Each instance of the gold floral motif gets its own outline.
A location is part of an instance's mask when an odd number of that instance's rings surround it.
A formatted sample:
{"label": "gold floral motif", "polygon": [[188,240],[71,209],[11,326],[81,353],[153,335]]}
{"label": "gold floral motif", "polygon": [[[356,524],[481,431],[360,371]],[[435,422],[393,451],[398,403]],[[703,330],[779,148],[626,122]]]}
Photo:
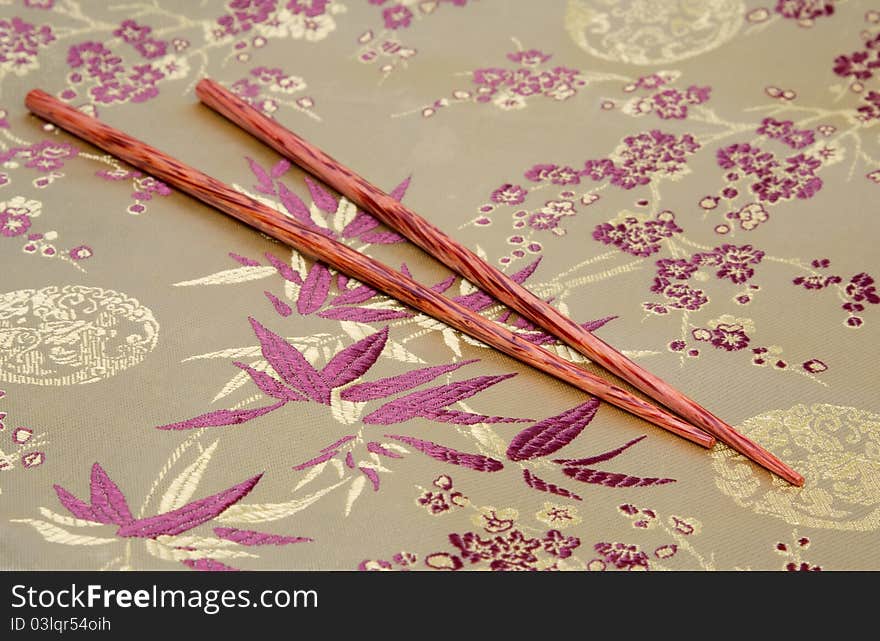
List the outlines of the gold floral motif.
{"label": "gold floral motif", "polygon": [[0,381],[57,386],[87,383],[110,377],[142,361],[156,345],[159,326],[151,311],[126,294],[107,289],[74,285],[44,287],[38,290],[26,289],[0,294]]}
{"label": "gold floral motif", "polygon": [[795,488],[775,478],[768,485],[760,472],[730,448],[719,446],[712,451],[717,486],[740,506],[749,508],[757,513],[775,516],[795,525],[843,530],[869,531],[880,528],[880,414],[854,408],[824,404],[798,405],[786,410],[774,410],[747,420],[740,426],[743,433],[763,444],[804,475],[806,482],[804,488]]}
{"label": "gold floral motif", "polygon": [[664,64],[693,57],[719,47],[737,35],[743,23],[744,6],[741,0],[711,0],[696,2],[690,0],[670,1],[633,0],[629,2],[614,0],[569,0],[565,18],[565,28],[571,38],[581,49],[601,59],[640,65]]}

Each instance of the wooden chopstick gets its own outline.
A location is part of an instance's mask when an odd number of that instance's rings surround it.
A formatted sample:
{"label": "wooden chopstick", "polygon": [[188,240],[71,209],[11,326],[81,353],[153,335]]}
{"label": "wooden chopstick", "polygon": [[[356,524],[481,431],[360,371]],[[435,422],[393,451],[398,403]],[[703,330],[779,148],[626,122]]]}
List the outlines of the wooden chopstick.
{"label": "wooden chopstick", "polygon": [[802,487],[804,480],[802,476],[759,445],[739,433],[723,421],[665,381],[647,371],[488,263],[401,203],[319,149],[258,111],[211,79],[202,79],[195,90],[202,102],[279,152],[419,246],[435,258],[526,318],[623,379],[653,399],[792,484]]}
{"label": "wooden chopstick", "polygon": [[712,447],[715,442],[713,437],[661,409],[598,377],[420,284],[403,274],[347,246],[301,224],[210,176],[64,103],[43,91],[35,89],[26,94],[25,103],[33,113],[225,213],[320,260],[368,285],[513,357],[667,430],[705,447]]}

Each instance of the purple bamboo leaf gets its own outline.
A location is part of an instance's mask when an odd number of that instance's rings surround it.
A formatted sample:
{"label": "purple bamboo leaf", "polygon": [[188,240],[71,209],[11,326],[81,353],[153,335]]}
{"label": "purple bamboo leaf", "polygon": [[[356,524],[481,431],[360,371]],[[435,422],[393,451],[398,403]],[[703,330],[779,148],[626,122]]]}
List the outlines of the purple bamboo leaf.
{"label": "purple bamboo leaf", "polygon": [[321,449],[322,452],[327,450],[336,449],[348,442],[355,439],[357,437],[354,435],[346,435],[336,441],[332,444]]}
{"label": "purple bamboo leaf", "polygon": [[401,459],[403,456],[395,451],[387,449],[380,444],[374,441],[370,441],[366,443],[366,447],[369,452],[391,458]]}
{"label": "purple bamboo leaf", "polygon": [[340,307],[325,309],[317,314],[320,318],[349,321],[355,321],[364,323],[379,322],[403,318],[408,318],[413,315],[408,312],[400,310],[367,308],[363,307]]}
{"label": "purple bamboo leaf", "polygon": [[376,295],[377,291],[365,285],[359,285],[350,290],[346,290],[332,300],[330,305],[334,306],[350,304],[352,305],[362,303]]}
{"label": "purple bamboo leaf", "polygon": [[324,303],[328,294],[331,283],[331,275],[328,269],[321,262],[316,262],[310,270],[300,290],[297,302],[297,309],[301,315],[308,315],[317,311]]}
{"label": "purple bamboo leaf", "polygon": [[185,559],[181,561],[181,563],[195,570],[209,572],[220,572],[239,571],[238,569],[210,558],[202,558],[198,559]]}
{"label": "purple bamboo leaf", "polygon": [[429,288],[432,289],[431,290],[442,294],[452,286],[456,279],[456,275],[452,275]]}
{"label": "purple bamboo leaf", "polygon": [[339,452],[334,449],[293,467],[292,470],[301,471],[313,467],[334,457]]}
{"label": "purple bamboo leaf", "polygon": [[394,435],[385,435],[385,437],[405,443],[431,457],[444,462],[469,468],[478,471],[494,472],[504,468],[500,461],[481,455],[461,452],[435,443],[406,436]]}
{"label": "purple bamboo leaf", "polygon": [[360,239],[367,243],[376,244],[391,244],[403,242],[405,238],[395,232],[389,231],[368,231],[360,236]]}
{"label": "purple bamboo leaf", "polygon": [[587,466],[613,459],[627,449],[644,439],[647,435],[643,435],[632,440],[617,448],[595,456],[578,459],[553,459],[553,463],[558,463],[570,467]]}
{"label": "purple bamboo leaf", "polygon": [[494,300],[493,298],[483,292],[478,290],[466,295],[454,297],[453,300],[463,306],[476,312],[480,312],[489,307],[493,304]]}
{"label": "purple bamboo leaf", "polygon": [[523,469],[523,475],[524,481],[528,486],[540,491],[547,492],[556,495],[574,499],[580,501],[583,499],[581,497],[566,489],[551,483],[549,483],[532,474],[528,469]]}
{"label": "purple bamboo leaf", "polygon": [[332,214],[336,212],[338,207],[338,201],[328,192],[322,187],[307,177],[304,178],[312,199],[317,207],[325,212]]}
{"label": "purple bamboo leaf", "polygon": [[641,477],[607,472],[590,468],[574,467],[563,468],[563,473],[572,478],[581,482],[600,485],[608,487],[641,487],[666,484],[677,480],[669,478],[647,477]]}
{"label": "purple bamboo leaf", "polygon": [[241,483],[209,497],[192,502],[178,509],[151,517],[132,521],[119,528],[117,535],[123,537],[154,538],[163,535],[173,536],[190,530],[214,518],[246,496],[261,479],[262,473]]}
{"label": "purple bamboo leaf", "polygon": [[380,479],[378,473],[373,469],[368,467],[360,466],[357,468],[371,481],[374,491],[378,491],[380,486]]}
{"label": "purple bamboo leaf", "polygon": [[279,197],[282,204],[288,212],[300,222],[308,227],[322,229],[317,226],[311,218],[309,209],[297,195],[291,191],[282,183],[278,181]]}
{"label": "purple bamboo leaf", "polygon": [[283,317],[289,317],[292,313],[292,308],[287,303],[268,291],[264,291],[264,294],[273,306],[273,307],[278,314]]}
{"label": "purple bamboo leaf", "polygon": [[267,373],[256,370],[245,363],[236,361],[232,364],[246,372],[257,386],[263,393],[278,399],[289,401],[300,401],[307,399],[295,391],[287,387],[282,383]]}
{"label": "purple bamboo leaf", "polygon": [[534,272],[540,264],[543,258],[539,256],[536,260],[517,272],[511,275],[511,279],[520,284],[524,283]]}
{"label": "purple bamboo leaf", "polygon": [[281,177],[291,166],[290,162],[285,159],[281,159],[271,168],[270,172],[271,178],[277,179]]}
{"label": "purple bamboo leaf", "polygon": [[278,374],[283,381],[320,403],[329,404],[330,400],[330,389],[321,375],[295,347],[263,326],[253,318],[249,317],[252,327],[261,344],[262,354]]}
{"label": "purple bamboo leaf", "polygon": [[250,258],[237,254],[233,252],[229,252],[228,255],[241,265],[248,266],[259,266],[262,264],[260,262]]}
{"label": "purple bamboo leaf", "polygon": [[426,412],[439,409],[472,396],[516,375],[512,373],[507,375],[489,376],[482,376],[435,387],[412,393],[389,402],[368,415],[362,419],[365,424],[378,424],[387,425],[403,422],[419,416],[424,416]]}
{"label": "purple bamboo leaf", "polygon": [[411,180],[411,176],[409,176],[406,178],[392,190],[389,195],[398,202],[402,200],[410,184]]}
{"label": "purple bamboo leaf", "polygon": [[277,409],[284,405],[287,401],[281,401],[273,405],[258,408],[233,410],[223,409],[209,412],[187,420],[175,423],[157,426],[157,429],[166,430],[181,430],[239,424],[252,420]]}
{"label": "purple bamboo leaf", "polygon": [[254,185],[255,190],[265,194],[275,195],[274,184],[272,179],[262,166],[253,159],[249,157],[245,157],[248,163],[252,172],[258,180],[258,184]]}
{"label": "purple bamboo leaf", "polygon": [[249,530],[243,530],[235,528],[218,527],[213,529],[216,536],[221,539],[232,541],[241,545],[248,546],[277,545],[275,546],[307,542],[312,542],[313,539],[306,537],[289,536],[272,534]]}
{"label": "purple bamboo leaf", "polygon": [[53,487],[61,503],[71,514],[77,518],[89,521],[103,523],[105,522],[98,516],[93,508],[73,495],[61,486],[56,484]]}
{"label": "purple bamboo leaf", "polygon": [[[467,295],[455,297],[453,300],[474,311],[481,311],[492,305],[495,301],[493,298],[484,292],[478,290]],[[509,277],[520,285],[534,273],[541,261],[541,256],[530,264]]]}
{"label": "purple bamboo leaf", "polygon": [[357,402],[364,402],[381,398],[410,389],[431,381],[442,375],[452,372],[466,365],[477,362],[477,359],[446,365],[434,366],[413,370],[403,374],[374,381],[361,383],[352,386],[341,392],[341,399]]}
{"label": "purple bamboo leaf", "polygon": [[[548,343],[553,343],[559,341],[556,337],[546,333],[540,332],[539,333],[521,334],[522,338],[539,345],[544,345]],[[619,317],[616,316],[608,316],[603,318],[598,319],[581,324],[581,327],[591,332],[603,326],[607,323]],[[503,322],[499,317],[499,322]]]}
{"label": "purple bamboo leaf", "polygon": [[90,485],[91,505],[95,514],[101,523],[114,523],[122,525],[132,520],[132,516],[124,496],[120,489],[110,478],[100,465],[96,462],[92,467]]}
{"label": "purple bamboo leaf", "polygon": [[353,220],[342,230],[341,235],[346,238],[354,238],[375,228],[379,225],[377,220],[362,210],[358,210]]}
{"label": "purple bamboo leaf", "polygon": [[402,262],[400,268],[400,272],[412,280],[413,276],[405,262]]}
{"label": "purple bamboo leaf", "polygon": [[350,468],[350,469],[354,469],[355,465],[353,456],[351,451],[350,451],[346,453],[345,462],[346,466]]}
{"label": "purple bamboo leaf", "polygon": [[534,419],[515,418],[483,415],[455,410],[442,409],[438,410],[431,410],[425,411],[422,415],[423,417],[440,422],[457,424],[462,425],[473,425],[479,423],[509,423],[530,422]]}
{"label": "purple bamboo leaf", "polygon": [[303,281],[301,275],[288,264],[278,258],[273,254],[269,252],[265,252],[264,255],[270,263],[284,279],[301,285]]}
{"label": "purple bamboo leaf", "polygon": [[616,315],[612,315],[597,319],[581,324],[581,326],[588,331],[593,331],[600,328],[609,322],[618,318]]}
{"label": "purple bamboo leaf", "polygon": [[525,429],[515,436],[508,447],[507,455],[510,460],[517,461],[536,458],[550,454],[565,446],[578,436],[581,432],[591,421],[599,408],[600,402],[595,398],[591,398],[587,402],[566,411],[562,413],[539,422]]}
{"label": "purple bamboo leaf", "polygon": [[322,371],[322,376],[331,388],[340,387],[360,377],[373,366],[384,348],[388,337],[388,326],[381,330],[351,345],[338,353],[330,360]]}

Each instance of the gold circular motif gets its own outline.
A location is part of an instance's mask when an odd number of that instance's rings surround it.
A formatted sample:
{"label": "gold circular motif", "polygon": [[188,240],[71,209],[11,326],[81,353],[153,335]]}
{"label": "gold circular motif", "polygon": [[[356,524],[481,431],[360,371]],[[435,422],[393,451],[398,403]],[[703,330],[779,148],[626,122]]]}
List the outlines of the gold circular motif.
{"label": "gold circular motif", "polygon": [[159,327],[151,311],[129,296],[112,290],[75,285],[66,285],[14,291],[0,294],[0,381],[52,386],[88,383],[110,377],[142,361],[156,345]]}
{"label": "gold circular motif", "polygon": [[737,0],[569,0],[565,18],[565,28],[571,38],[579,47],[596,57],[610,61],[641,65],[665,64],[689,58],[715,49],[731,39],[738,33],[744,21],[744,3]]}
{"label": "gold circular motif", "polygon": [[742,433],[762,444],[806,477],[804,488],[796,488],[775,477],[769,486],[764,480],[764,473],[746,458],[725,446],[717,446],[712,452],[717,487],[741,506],[752,509],[755,513],[772,515],[794,525],[842,530],[870,531],[880,528],[880,414],[854,408],[824,404],[798,405],[787,410],[774,410],[746,420],[740,427]]}

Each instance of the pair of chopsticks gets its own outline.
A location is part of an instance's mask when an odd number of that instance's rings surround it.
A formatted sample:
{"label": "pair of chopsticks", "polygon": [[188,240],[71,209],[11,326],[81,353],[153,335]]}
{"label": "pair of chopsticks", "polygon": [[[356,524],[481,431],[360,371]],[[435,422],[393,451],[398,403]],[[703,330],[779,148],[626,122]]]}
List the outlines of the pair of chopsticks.
{"label": "pair of chopsticks", "polygon": [[380,189],[208,78],[199,82],[195,91],[202,102],[310,173],[424,249],[429,254],[512,309],[679,415],[669,412],[626,391],[418,283],[411,278],[288,217],[200,171],[68,105],[39,89],[28,92],[25,104],[35,114],[190,195],[384,293],[519,360],[703,447],[713,447],[716,438],[795,486],[803,486],[804,478],[786,464],[658,377],[650,373],[555,309]]}

